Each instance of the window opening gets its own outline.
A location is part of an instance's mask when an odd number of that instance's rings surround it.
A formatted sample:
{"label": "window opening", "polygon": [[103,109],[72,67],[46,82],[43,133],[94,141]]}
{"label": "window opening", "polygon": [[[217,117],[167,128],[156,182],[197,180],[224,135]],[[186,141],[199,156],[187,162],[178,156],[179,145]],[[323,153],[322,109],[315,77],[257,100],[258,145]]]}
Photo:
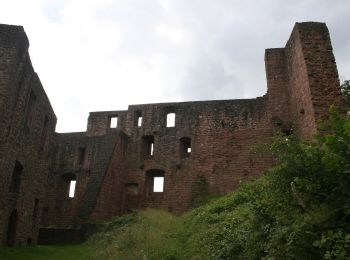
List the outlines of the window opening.
{"label": "window opening", "polygon": [[45,226],[48,225],[49,217],[49,207],[44,207],[42,211],[42,213],[41,224]]}
{"label": "window opening", "polygon": [[129,184],[125,184],[125,193],[128,195],[138,195],[138,184],[134,183],[127,183]]}
{"label": "window opening", "polygon": [[28,101],[27,109],[26,112],[25,123],[28,128],[30,128],[32,123],[34,110],[35,100],[36,102],[36,97],[33,91],[31,89]]}
{"label": "window opening", "polygon": [[40,150],[41,152],[44,148],[44,146],[46,142],[48,128],[49,120],[47,116],[45,116],[44,124],[42,130],[41,138],[40,143]]}
{"label": "window opening", "polygon": [[13,210],[11,214],[8,222],[7,233],[6,244],[9,246],[14,246],[15,244],[16,234],[18,222],[18,215],[17,210]]}
{"label": "window opening", "polygon": [[33,221],[35,221],[37,217],[38,211],[39,199],[36,198],[34,202],[33,215]]}
{"label": "window opening", "polygon": [[167,122],[166,126],[169,127],[175,127],[175,113],[168,113],[167,116]]}
{"label": "window opening", "polygon": [[118,117],[116,116],[112,116],[114,117],[110,117],[110,128],[117,128],[118,126]]}
{"label": "window opening", "polygon": [[154,177],[153,188],[153,192],[163,192],[164,188],[164,177]]}
{"label": "window opening", "polygon": [[75,194],[76,182],[76,180],[71,180],[70,183],[69,192],[69,196],[70,198],[74,198]]}
{"label": "window opening", "polygon": [[141,139],[143,139],[143,156],[146,157],[153,156],[154,154],[154,136],[145,136]]}
{"label": "window opening", "polygon": [[136,111],[135,114],[135,119],[136,119],[135,123],[137,127],[141,127],[142,125],[142,111]]}
{"label": "window opening", "polygon": [[183,158],[190,157],[192,149],[191,148],[191,138],[187,137],[184,137],[180,139],[180,157]]}
{"label": "window opening", "polygon": [[78,151],[78,165],[83,165],[85,160],[85,158],[86,148],[84,147],[80,147]]}
{"label": "window opening", "polygon": [[140,117],[142,116],[138,117],[138,125],[137,123],[138,127],[140,127],[142,126],[142,117]]}
{"label": "window opening", "polygon": [[15,193],[19,193],[20,189],[22,173],[23,171],[23,167],[20,162],[16,161],[15,160],[15,164],[12,176],[12,178],[10,186],[10,192]]}
{"label": "window opening", "polygon": [[35,198],[34,203],[33,213],[32,218],[32,223],[34,229],[37,225],[38,208],[39,206],[39,199]]}

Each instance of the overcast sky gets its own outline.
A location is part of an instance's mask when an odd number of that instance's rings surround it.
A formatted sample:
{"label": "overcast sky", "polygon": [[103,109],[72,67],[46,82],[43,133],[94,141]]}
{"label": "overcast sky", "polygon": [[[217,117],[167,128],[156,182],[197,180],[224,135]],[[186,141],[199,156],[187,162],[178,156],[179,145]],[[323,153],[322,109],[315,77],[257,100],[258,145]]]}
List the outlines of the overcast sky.
{"label": "overcast sky", "polygon": [[284,46],[291,32],[295,22],[310,21],[326,22],[330,31],[341,81],[350,78],[350,0],[171,0],[0,0],[0,23],[23,25],[30,41],[30,52],[32,63],[40,78],[58,118],[57,132],[85,131],[89,111],[125,110],[129,104],[181,101],[223,99],[252,98],[263,95],[266,91],[266,85],[264,65],[264,49]]}

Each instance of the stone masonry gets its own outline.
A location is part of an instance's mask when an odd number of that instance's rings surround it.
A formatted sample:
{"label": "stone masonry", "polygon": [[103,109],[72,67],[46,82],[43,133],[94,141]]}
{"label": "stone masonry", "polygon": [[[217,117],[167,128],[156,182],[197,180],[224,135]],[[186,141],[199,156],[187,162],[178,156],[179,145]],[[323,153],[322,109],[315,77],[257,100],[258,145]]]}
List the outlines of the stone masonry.
{"label": "stone masonry", "polygon": [[[253,99],[208,101],[130,105],[126,111],[90,112],[86,132],[60,134],[55,132],[56,117],[38,77],[31,64],[28,52],[29,43],[23,28],[19,26],[0,25],[0,243],[6,246],[37,244],[39,228],[66,229],[78,229],[86,223],[102,221],[137,209],[158,208],[179,214],[195,206],[200,198],[208,194],[222,195],[234,190],[244,181],[261,176],[266,169],[272,165],[273,159],[269,155],[256,152],[253,147],[278,131],[287,135],[293,132],[301,138],[309,139],[317,129],[317,121],[326,118],[329,105],[341,106],[342,102],[336,65],[332,50],[328,29],[324,23],[296,23],[285,48],[266,49],[265,58],[267,85],[267,95]],[[76,184],[74,195],[69,193],[70,186]],[[160,191],[154,184],[160,180]],[[175,117],[175,121],[170,123],[170,117]]]}

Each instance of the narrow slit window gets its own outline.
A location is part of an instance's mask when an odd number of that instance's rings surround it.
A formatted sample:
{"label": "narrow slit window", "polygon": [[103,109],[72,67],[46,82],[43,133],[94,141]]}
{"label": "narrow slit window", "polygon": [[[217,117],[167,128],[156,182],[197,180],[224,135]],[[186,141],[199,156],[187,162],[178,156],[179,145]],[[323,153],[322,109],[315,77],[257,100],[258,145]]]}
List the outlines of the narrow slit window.
{"label": "narrow slit window", "polygon": [[42,151],[44,148],[44,144],[45,146],[47,136],[49,120],[47,116],[46,115],[44,122],[42,130],[40,142],[40,146],[39,150]]}
{"label": "narrow slit window", "polygon": [[154,143],[151,143],[150,154],[152,157],[153,155]]}
{"label": "narrow slit window", "polygon": [[138,117],[137,126],[140,127],[142,126],[142,117],[140,116]]}
{"label": "narrow slit window", "polygon": [[80,149],[79,147],[78,154],[78,165],[83,165],[85,160],[86,147],[85,149],[85,147],[81,147]]}
{"label": "narrow slit window", "polygon": [[39,199],[35,198],[33,212],[32,219],[33,227],[36,227],[37,223],[38,210],[39,204]]}
{"label": "narrow slit window", "polygon": [[143,136],[143,154],[144,158],[148,158],[154,155],[154,136]]}
{"label": "narrow slit window", "polygon": [[163,192],[164,188],[164,177],[154,177],[153,193],[154,192]]}
{"label": "narrow slit window", "polygon": [[69,198],[74,198],[75,194],[76,182],[76,180],[72,180],[70,181],[69,194]]}
{"label": "narrow slit window", "polygon": [[116,117],[111,117],[110,120],[110,128],[117,128],[118,126],[118,117],[114,116]]}
{"label": "narrow slit window", "polygon": [[175,113],[168,113],[167,116],[167,121],[166,126],[169,127],[175,127]]}
{"label": "narrow slit window", "polygon": [[26,111],[25,122],[27,127],[30,128],[33,120],[33,117],[36,100],[36,96],[33,91],[30,91],[29,99],[28,102]]}

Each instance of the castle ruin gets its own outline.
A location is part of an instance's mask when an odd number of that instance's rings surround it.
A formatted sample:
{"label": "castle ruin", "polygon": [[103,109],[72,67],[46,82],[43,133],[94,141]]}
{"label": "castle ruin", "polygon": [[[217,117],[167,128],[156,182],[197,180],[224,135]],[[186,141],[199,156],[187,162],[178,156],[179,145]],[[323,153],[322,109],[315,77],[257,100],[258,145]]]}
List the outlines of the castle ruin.
{"label": "castle ruin", "polygon": [[[310,138],[316,129],[317,121],[327,116],[329,105],[341,105],[340,85],[328,29],[324,23],[309,22],[296,24],[284,48],[267,49],[265,53],[267,92],[264,96],[253,99],[227,100],[129,105],[128,110],[116,111],[91,112],[88,119],[86,132],[70,133],[55,133],[56,117],[38,76],[33,69],[28,52],[29,42],[22,26],[0,25],[0,242],[4,245],[28,245],[37,243],[39,231],[62,230],[79,229],[86,223],[108,220],[114,216],[124,214],[136,209],[159,208],[178,214],[190,209],[203,194],[225,194],[236,189],[242,181],[261,176],[266,169],[272,165],[273,159],[269,155],[252,152],[252,147],[279,131],[288,134],[292,131],[302,138]],[[70,186],[76,184],[74,195],[69,193]]]}

